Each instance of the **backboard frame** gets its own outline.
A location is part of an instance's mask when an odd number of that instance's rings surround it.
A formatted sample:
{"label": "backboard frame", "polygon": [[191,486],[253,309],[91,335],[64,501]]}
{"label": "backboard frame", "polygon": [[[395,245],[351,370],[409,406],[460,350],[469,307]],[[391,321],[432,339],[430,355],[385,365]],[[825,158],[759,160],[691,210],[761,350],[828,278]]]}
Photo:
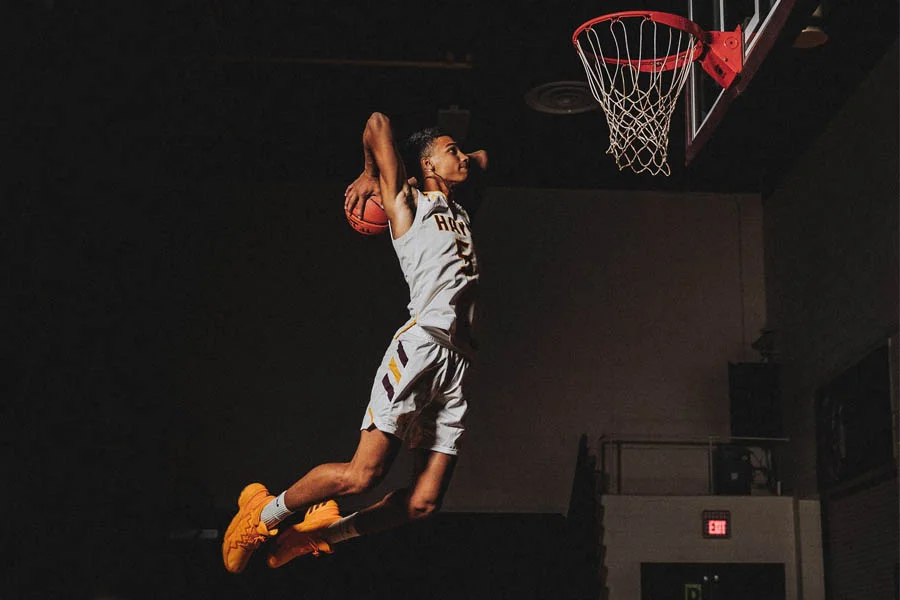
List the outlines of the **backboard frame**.
{"label": "backboard frame", "polygon": [[[747,87],[773,47],[796,5],[798,0],[775,0],[765,15],[761,17],[761,0],[753,0],[755,12],[746,23],[742,24],[743,46],[744,52],[743,69],[737,80],[729,88],[720,90],[705,115],[701,115],[702,105],[697,87],[701,85],[702,69],[692,69],[686,86],[685,99],[686,110],[685,139],[685,165],[690,165],[710,139],[723,119],[730,105]],[[688,0],[688,19],[697,20],[698,16],[695,6],[703,2],[706,6],[713,5],[713,23],[699,23],[708,30],[727,30],[729,26],[725,19],[727,0]]]}

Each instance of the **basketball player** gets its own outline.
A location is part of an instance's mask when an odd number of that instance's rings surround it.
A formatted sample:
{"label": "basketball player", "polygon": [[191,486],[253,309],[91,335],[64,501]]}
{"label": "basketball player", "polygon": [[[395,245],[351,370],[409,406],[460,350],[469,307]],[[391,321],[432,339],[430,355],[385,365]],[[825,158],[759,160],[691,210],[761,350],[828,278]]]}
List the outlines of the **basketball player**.
{"label": "basketball player", "polygon": [[[410,290],[410,319],[395,333],[378,370],[362,422],[358,447],[349,462],[318,465],[277,497],[259,483],[251,483],[240,493],[237,513],[225,533],[222,549],[226,570],[239,574],[261,543],[274,538],[267,565],[276,568],[303,554],[331,553],[333,545],[353,537],[379,532],[434,514],[439,508],[455,468],[467,407],[465,392],[467,370],[475,352],[471,332],[479,274],[467,211],[455,200],[455,193],[473,172],[486,170],[487,156],[483,150],[466,155],[451,137],[433,128],[412,135],[405,146],[418,179],[408,179],[387,116],[376,112],[368,119],[363,135],[365,170],[345,191],[345,207],[362,212],[365,201],[375,193],[381,196],[389,222],[392,242]],[[362,493],[376,486],[388,472],[404,439],[414,454],[414,475],[408,487],[390,492],[380,502],[342,518],[334,498]],[[279,527],[281,522],[302,509],[307,509],[304,521],[289,527]],[[412,186],[421,180],[421,190]]]}

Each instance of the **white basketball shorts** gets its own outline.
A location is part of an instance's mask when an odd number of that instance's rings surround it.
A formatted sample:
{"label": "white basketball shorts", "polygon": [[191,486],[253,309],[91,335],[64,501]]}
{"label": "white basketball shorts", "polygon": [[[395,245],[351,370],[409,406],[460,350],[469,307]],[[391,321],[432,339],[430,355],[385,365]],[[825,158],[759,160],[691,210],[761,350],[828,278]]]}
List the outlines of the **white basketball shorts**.
{"label": "white basketball shorts", "polygon": [[469,361],[466,357],[437,343],[416,324],[395,336],[385,354],[375,378],[369,403],[361,425],[363,431],[374,425],[377,429],[406,441],[410,448],[419,448],[456,456],[464,431],[464,420],[467,410],[464,387]]}

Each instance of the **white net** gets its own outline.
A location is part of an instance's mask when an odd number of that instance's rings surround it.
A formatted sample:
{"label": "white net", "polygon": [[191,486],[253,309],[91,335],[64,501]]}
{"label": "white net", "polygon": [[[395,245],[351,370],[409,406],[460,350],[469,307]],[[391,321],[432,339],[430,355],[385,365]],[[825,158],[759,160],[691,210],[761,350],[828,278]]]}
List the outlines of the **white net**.
{"label": "white net", "polygon": [[584,66],[592,93],[603,109],[608,120],[610,145],[606,152],[615,157],[619,169],[631,168],[635,173],[671,174],[667,159],[668,138],[672,114],[693,62],[697,40],[693,34],[641,16],[629,16],[606,20],[586,28],[577,35],[575,46]]}

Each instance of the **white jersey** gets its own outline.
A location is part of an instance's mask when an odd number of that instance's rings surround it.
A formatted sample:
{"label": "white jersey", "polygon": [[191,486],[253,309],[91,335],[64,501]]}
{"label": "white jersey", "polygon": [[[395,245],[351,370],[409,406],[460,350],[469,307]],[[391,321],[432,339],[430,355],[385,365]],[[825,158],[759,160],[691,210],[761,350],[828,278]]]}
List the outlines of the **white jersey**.
{"label": "white jersey", "polygon": [[398,239],[391,239],[410,290],[409,310],[411,319],[407,326],[415,323],[434,338],[440,344],[466,355],[474,354],[475,346],[472,335],[479,273],[471,232],[469,216],[463,208],[437,191],[424,192],[417,190],[417,203],[415,217],[409,230]]}

